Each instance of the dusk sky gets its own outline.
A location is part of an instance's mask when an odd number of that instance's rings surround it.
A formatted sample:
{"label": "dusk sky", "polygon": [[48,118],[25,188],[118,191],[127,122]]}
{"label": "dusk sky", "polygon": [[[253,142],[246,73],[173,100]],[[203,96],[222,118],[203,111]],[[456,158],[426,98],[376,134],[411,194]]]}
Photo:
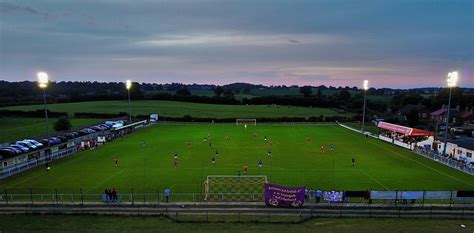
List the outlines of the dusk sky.
{"label": "dusk sky", "polygon": [[369,79],[371,86],[399,88],[437,86],[446,86],[446,74],[454,70],[460,71],[460,87],[474,87],[474,0],[359,0],[349,1],[337,0],[289,1],[271,0],[227,1],[177,0],[162,1],[142,0],[77,0],[0,0],[0,80],[10,81],[35,80],[36,71],[47,71],[53,81],[122,81],[129,79],[140,82],[168,83],[173,82],[211,84],[224,84],[238,82],[271,85],[306,85],[361,86],[362,80]]}

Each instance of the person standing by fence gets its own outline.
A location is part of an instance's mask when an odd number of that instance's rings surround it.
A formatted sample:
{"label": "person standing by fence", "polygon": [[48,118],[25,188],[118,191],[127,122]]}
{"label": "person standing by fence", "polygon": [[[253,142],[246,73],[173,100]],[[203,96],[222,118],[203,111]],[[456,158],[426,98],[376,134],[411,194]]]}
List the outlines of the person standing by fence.
{"label": "person standing by fence", "polygon": [[165,200],[168,204],[169,200],[170,194],[170,189],[168,188],[166,189],[165,190]]}
{"label": "person standing by fence", "polygon": [[316,202],[319,203],[321,198],[322,192],[322,191],[318,188],[316,192]]}
{"label": "person standing by fence", "polygon": [[312,203],[315,197],[315,193],[313,188],[311,188],[309,192],[310,203],[311,201]]}
{"label": "person standing by fence", "polygon": [[114,187],[111,192],[112,197],[112,201],[118,201],[117,192],[117,191]]}

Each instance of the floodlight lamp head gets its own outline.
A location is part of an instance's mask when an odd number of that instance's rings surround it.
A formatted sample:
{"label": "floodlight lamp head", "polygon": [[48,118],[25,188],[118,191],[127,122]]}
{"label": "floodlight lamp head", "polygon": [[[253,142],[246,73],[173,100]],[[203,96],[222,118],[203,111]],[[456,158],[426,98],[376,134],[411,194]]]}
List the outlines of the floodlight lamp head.
{"label": "floodlight lamp head", "polygon": [[44,72],[38,72],[37,75],[38,81],[38,85],[39,87],[44,89],[45,88],[48,86],[49,78],[48,79],[48,74]]}
{"label": "floodlight lamp head", "polygon": [[129,90],[130,90],[130,89],[132,85],[132,84],[131,80],[126,80],[126,89]]}
{"label": "floodlight lamp head", "polygon": [[458,77],[458,73],[457,71],[453,71],[453,72],[448,73],[448,77],[447,81],[448,87],[455,87],[457,85]]}
{"label": "floodlight lamp head", "polygon": [[366,92],[369,88],[368,85],[368,80],[364,80],[363,84],[363,88]]}

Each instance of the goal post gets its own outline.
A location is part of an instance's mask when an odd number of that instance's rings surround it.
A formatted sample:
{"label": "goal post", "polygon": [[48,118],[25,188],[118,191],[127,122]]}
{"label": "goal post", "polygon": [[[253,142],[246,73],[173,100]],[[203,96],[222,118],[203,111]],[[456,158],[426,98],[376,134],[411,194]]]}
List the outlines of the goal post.
{"label": "goal post", "polygon": [[236,125],[256,125],[257,123],[256,119],[236,119]]}
{"label": "goal post", "polygon": [[268,182],[267,177],[263,175],[259,176],[245,175],[208,175],[204,183],[205,195],[204,200],[209,201],[247,201],[262,200],[264,191],[264,184]]}

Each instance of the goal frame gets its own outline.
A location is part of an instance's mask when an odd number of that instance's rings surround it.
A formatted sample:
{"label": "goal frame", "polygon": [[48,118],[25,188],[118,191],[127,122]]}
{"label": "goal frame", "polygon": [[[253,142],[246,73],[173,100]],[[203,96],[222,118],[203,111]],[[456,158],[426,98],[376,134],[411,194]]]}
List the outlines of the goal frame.
{"label": "goal frame", "polygon": [[[254,118],[240,118],[236,119],[236,125],[239,125],[239,122],[241,126],[243,124],[253,125],[257,125],[257,120]],[[242,122],[244,122],[244,123],[240,123]],[[245,123],[246,121],[248,123]]]}
{"label": "goal frame", "polygon": [[210,192],[209,193],[210,185],[210,181],[209,183],[210,178],[229,178],[242,179],[257,178],[261,178],[262,180],[262,186],[264,183],[268,183],[268,177],[265,175],[208,175],[204,183],[204,188],[205,194],[204,199],[205,201],[209,200],[209,196]]}

